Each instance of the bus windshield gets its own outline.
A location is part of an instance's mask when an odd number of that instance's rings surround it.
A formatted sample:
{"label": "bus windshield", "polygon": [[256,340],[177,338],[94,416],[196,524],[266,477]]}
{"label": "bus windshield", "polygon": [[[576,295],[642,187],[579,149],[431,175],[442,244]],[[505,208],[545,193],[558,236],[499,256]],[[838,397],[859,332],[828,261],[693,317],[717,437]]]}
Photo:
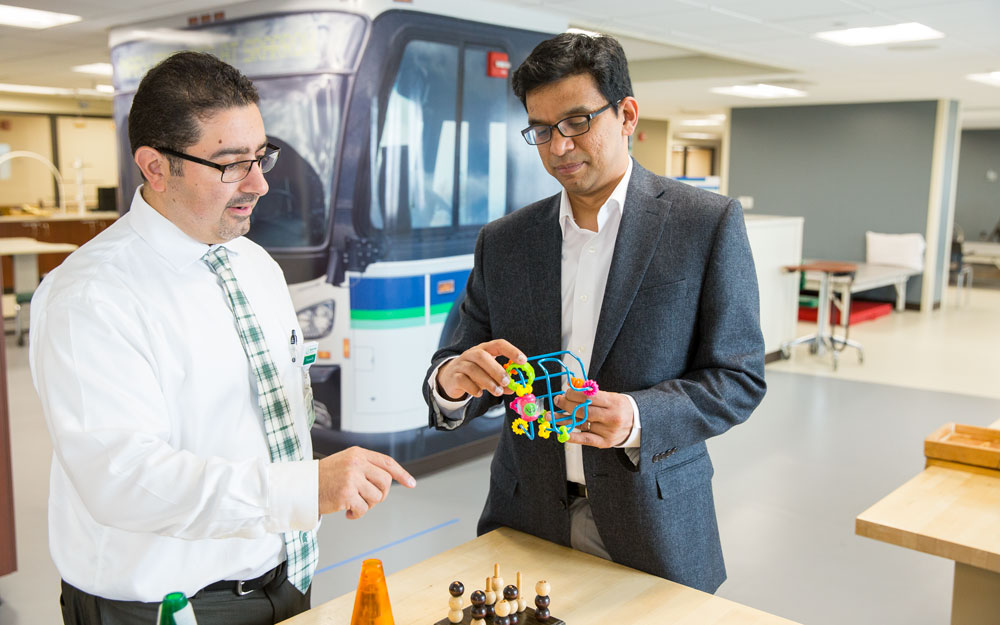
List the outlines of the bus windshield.
{"label": "bus windshield", "polygon": [[[248,236],[270,250],[317,248],[325,244],[329,231],[334,175],[348,86],[359,61],[369,21],[361,15],[335,11],[318,11],[244,18],[177,30],[137,29],[112,49],[115,89],[115,118],[118,125],[122,154],[128,154],[127,117],[135,89],[149,68],[172,53],[189,48],[211,53],[238,68],[256,84],[268,140],[282,148],[277,162],[266,178],[271,190],[257,202]],[[121,168],[122,190],[126,203],[142,180],[137,169],[128,161]]]}
{"label": "bus windshield", "polygon": [[347,77],[340,75],[321,74],[283,78],[260,79],[255,81],[261,98],[260,107],[269,140],[282,149],[275,167],[265,176],[269,186],[268,194],[260,198],[251,218],[251,227],[247,236],[269,250],[316,247],[324,244],[329,228],[332,187],[345,101]]}

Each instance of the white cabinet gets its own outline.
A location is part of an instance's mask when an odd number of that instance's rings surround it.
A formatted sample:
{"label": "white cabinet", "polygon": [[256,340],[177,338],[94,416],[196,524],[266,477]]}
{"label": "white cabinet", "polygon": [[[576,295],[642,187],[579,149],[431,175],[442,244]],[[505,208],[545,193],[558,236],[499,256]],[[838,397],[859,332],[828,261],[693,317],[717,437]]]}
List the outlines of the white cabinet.
{"label": "white cabinet", "polygon": [[802,256],[803,217],[791,217],[750,214],[745,216],[749,240],[754,259],[760,294],[760,320],[765,346],[765,352],[769,355],[779,352],[782,343],[795,338],[798,309],[799,272],[785,272],[783,267],[800,264]]}

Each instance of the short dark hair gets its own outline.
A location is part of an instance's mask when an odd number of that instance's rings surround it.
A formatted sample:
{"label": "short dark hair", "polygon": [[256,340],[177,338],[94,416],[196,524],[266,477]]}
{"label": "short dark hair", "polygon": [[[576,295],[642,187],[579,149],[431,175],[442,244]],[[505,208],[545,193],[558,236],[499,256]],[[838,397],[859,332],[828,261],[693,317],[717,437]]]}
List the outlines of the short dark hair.
{"label": "short dark hair", "polygon": [[[168,57],[149,70],[140,83],[134,97],[128,121],[128,131],[132,155],[141,146],[169,148],[180,151],[198,142],[201,134],[200,124],[221,110],[259,103],[259,95],[253,83],[237,69],[210,54],[183,50]],[[180,160],[168,155],[173,175],[180,175]]]}
{"label": "short dark hair", "polygon": [[512,82],[514,92],[526,108],[526,94],[533,89],[555,82],[569,76],[584,74],[592,76],[601,92],[617,113],[617,104],[622,98],[633,95],[626,56],[619,42],[615,39],[606,35],[596,36],[573,33],[562,33],[537,45],[528,57],[514,72]]}

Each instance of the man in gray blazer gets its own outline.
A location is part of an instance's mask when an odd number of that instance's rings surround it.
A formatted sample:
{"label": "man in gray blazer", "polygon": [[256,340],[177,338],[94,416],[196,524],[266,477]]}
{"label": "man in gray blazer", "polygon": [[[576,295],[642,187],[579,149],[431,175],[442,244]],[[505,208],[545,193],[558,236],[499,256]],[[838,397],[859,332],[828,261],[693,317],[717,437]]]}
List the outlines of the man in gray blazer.
{"label": "man in gray blazer", "polygon": [[[747,419],[765,394],[764,361],[755,272],[740,205],[734,200],[654,175],[629,158],[628,142],[639,117],[623,50],[613,38],[563,34],[540,44],[513,75],[513,88],[528,110],[529,126],[522,133],[564,191],[486,225],[479,234],[455,343],[435,353],[424,390],[431,425],[448,431],[507,399],[506,423],[492,462],[489,495],[478,526],[480,534],[505,525],[712,593],[726,579],[711,486],[713,470],[704,441]],[[599,384],[586,424],[563,445],[554,440],[513,435],[508,380],[498,358],[522,362],[529,357],[566,349],[581,357],[588,376]],[[569,411],[586,397],[571,389],[556,405]]]}

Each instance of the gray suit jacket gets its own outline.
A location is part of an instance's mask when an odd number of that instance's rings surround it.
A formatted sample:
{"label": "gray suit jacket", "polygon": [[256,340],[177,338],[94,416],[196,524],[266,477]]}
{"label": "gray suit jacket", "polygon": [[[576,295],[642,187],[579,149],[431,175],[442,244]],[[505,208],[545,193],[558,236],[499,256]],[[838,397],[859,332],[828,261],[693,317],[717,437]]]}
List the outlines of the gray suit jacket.
{"label": "gray suit jacket", "polygon": [[[704,441],[747,419],[765,394],[764,357],[755,271],[740,205],[734,200],[652,174],[635,163],[607,282],[588,374],[603,390],[630,394],[638,405],[642,426],[639,465],[634,465],[622,449],[583,448],[583,462],[595,523],[608,552],[616,562],[712,593],[726,579],[711,487],[713,469]],[[558,223],[559,199],[559,194],[521,209],[483,227],[478,239],[455,344],[436,352],[427,376],[444,359],[492,338],[505,338],[530,357],[561,350],[561,231]],[[490,490],[478,527],[480,534],[506,525],[568,546],[570,533],[564,449],[557,441],[514,436],[509,425],[516,416],[509,408],[491,468]],[[500,400],[486,393],[466,406],[466,419],[477,417]],[[440,413],[424,383],[431,425],[440,423]]]}

